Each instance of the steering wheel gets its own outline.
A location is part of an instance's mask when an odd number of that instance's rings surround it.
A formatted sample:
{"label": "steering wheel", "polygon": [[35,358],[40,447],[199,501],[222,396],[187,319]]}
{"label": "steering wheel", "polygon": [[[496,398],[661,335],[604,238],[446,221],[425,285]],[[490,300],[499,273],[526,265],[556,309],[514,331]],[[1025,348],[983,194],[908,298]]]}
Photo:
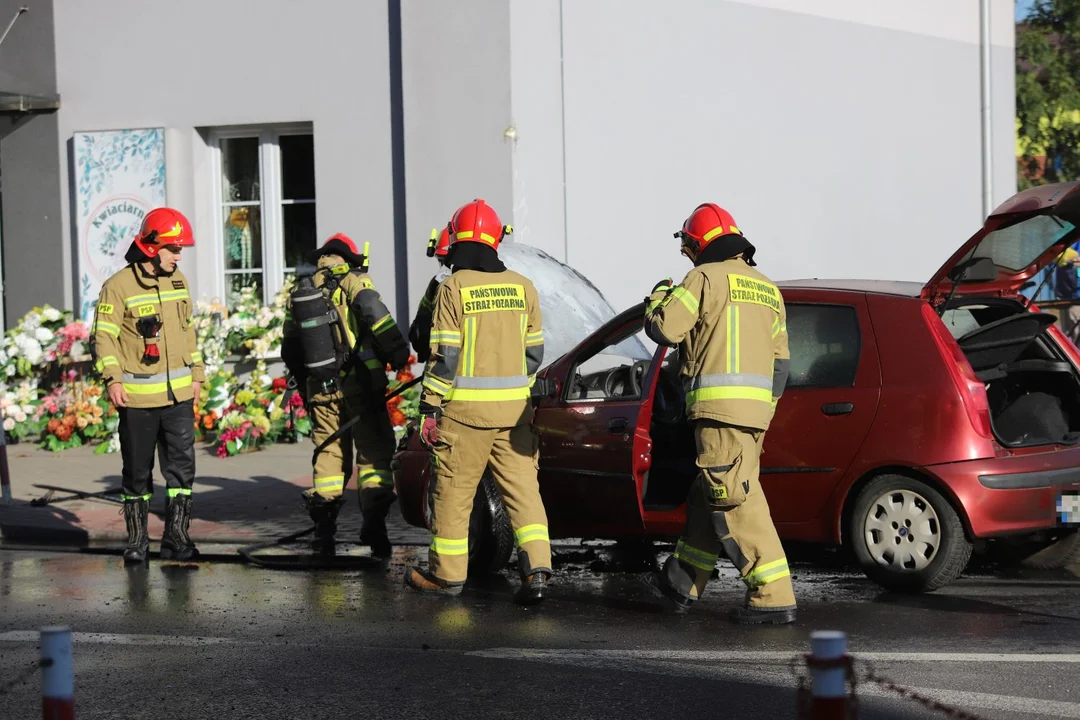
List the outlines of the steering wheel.
{"label": "steering wheel", "polygon": [[610,370],[605,374],[603,382],[604,398],[622,397],[621,393],[615,392],[621,384],[625,389],[625,385],[620,381],[619,377],[626,368],[626,366],[620,366]]}

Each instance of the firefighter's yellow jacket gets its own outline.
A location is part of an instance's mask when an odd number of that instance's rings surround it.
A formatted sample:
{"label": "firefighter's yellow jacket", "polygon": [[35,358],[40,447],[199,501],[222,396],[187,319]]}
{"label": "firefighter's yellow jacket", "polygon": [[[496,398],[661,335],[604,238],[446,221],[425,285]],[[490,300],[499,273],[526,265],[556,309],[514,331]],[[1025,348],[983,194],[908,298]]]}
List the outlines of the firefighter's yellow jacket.
{"label": "firefighter's yellow jacket", "polygon": [[[196,346],[196,335],[192,321],[192,306],[187,278],[178,269],[166,277],[149,274],[140,263],[132,263],[105,281],[101,289],[92,330],[92,349],[97,368],[107,385],[121,382],[128,398],[127,406],[135,408],[161,407],[193,399],[192,383],[205,381],[202,357]],[[143,362],[148,342],[138,330],[139,319],[159,317],[161,325],[157,341],[159,359],[154,363]]]}
{"label": "firefighter's yellow jacket", "polygon": [[532,420],[530,390],[543,359],[544,343],[540,305],[535,287],[528,278],[510,270],[494,273],[458,269],[440,284],[436,295],[430,342],[431,354],[425,368],[421,402],[441,410],[448,418],[475,427],[510,428]]}
{"label": "firefighter's yellow jacket", "polygon": [[667,291],[661,289],[649,296],[645,320],[645,333],[657,343],[680,348],[680,373],[684,386],[689,420],[705,418],[750,428],[767,430],[787,379],[790,361],[784,300],[778,287],[739,257],[722,262],[707,263],[691,270],[679,285]]}

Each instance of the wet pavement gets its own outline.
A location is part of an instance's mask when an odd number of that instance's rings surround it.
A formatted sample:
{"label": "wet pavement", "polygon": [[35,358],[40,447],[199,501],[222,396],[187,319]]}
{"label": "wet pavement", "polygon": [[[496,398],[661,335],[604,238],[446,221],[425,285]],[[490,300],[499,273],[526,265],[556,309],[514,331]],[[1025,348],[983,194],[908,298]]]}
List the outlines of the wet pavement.
{"label": "wet pavement", "polygon": [[460,598],[419,597],[402,586],[403,566],[424,561],[424,549],[399,549],[389,567],[360,570],[269,570],[235,562],[205,562],[187,565],[152,562],[147,569],[126,570],[116,555],[0,549],[0,719],[40,716],[39,684],[35,674],[4,692],[4,686],[37,660],[36,631],[43,625],[67,624],[75,631],[76,698],[78,718],[353,718],[664,718],[686,716],[717,718],[795,718],[795,678],[790,664],[806,649],[813,629],[838,629],[848,632],[860,682],[861,718],[946,718],[864,680],[869,669],[906,687],[983,718],[1080,718],[1080,572],[1017,572],[984,565],[936,594],[912,597],[886,593],[825,552],[792,562],[800,611],[794,627],[747,628],[729,625],[725,610],[741,600],[738,580],[729,568],[710,584],[708,596],[684,616],[671,612],[644,586],[642,567],[620,563],[606,547],[557,547],[558,582],[544,606],[526,609],[511,603],[517,580],[509,573],[470,583]]}

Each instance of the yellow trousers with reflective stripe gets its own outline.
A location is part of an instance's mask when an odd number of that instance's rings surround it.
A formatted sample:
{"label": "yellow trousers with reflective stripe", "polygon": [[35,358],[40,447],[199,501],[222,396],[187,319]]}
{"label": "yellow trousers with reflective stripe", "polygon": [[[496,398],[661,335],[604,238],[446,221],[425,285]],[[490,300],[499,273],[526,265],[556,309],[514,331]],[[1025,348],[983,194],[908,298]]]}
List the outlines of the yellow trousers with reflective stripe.
{"label": "yellow trousers with reflective stripe", "polygon": [[688,496],[686,527],[675,551],[682,568],[690,577],[691,597],[698,597],[703,593],[719,554],[726,554],[740,574],[747,587],[746,603],[749,607],[765,609],[794,608],[796,604],[787,561],[759,481],[763,431],[733,426],[710,420],[698,420],[695,425],[698,473]]}
{"label": "yellow trousers with reflective stripe", "polygon": [[315,460],[313,470],[313,488],[307,494],[317,493],[329,499],[342,495],[348,480],[352,477],[354,446],[360,507],[364,517],[385,518],[391,505],[396,498],[390,466],[396,443],[392,426],[380,392],[358,389],[350,377],[344,385],[345,393],[310,395],[313,430],[312,437],[316,448],[356,413],[362,417],[344,435],[326,447]]}
{"label": "yellow trousers with reflective stripe", "polygon": [[546,512],[540,494],[537,476],[539,440],[535,429],[528,423],[511,428],[475,428],[443,416],[438,423],[431,479],[433,484],[432,542],[429,557],[429,570],[444,582],[459,584],[467,579],[469,522],[480,481],[486,469],[490,468],[513,527],[519,550],[527,552],[531,569],[551,571],[551,554]]}

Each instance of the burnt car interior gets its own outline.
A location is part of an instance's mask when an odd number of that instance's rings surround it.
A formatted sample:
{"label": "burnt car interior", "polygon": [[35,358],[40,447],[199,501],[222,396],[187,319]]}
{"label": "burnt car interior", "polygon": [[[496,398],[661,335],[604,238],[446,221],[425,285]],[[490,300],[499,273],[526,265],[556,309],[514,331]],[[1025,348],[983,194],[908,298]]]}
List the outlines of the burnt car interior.
{"label": "burnt car interior", "polygon": [[643,384],[652,362],[652,355],[635,335],[643,333],[641,323],[634,323],[622,329],[604,343],[584,352],[570,371],[565,397],[566,401],[629,400],[641,398]]}
{"label": "burnt car interior", "polygon": [[971,363],[977,378],[984,382],[987,390],[993,429],[1000,442],[1011,447],[1052,444],[1075,444],[1080,442],[1080,379],[1075,368],[1047,332],[1056,319],[1051,314],[1030,312],[1018,301],[1000,298],[969,298],[950,301],[942,315],[942,319]]}

